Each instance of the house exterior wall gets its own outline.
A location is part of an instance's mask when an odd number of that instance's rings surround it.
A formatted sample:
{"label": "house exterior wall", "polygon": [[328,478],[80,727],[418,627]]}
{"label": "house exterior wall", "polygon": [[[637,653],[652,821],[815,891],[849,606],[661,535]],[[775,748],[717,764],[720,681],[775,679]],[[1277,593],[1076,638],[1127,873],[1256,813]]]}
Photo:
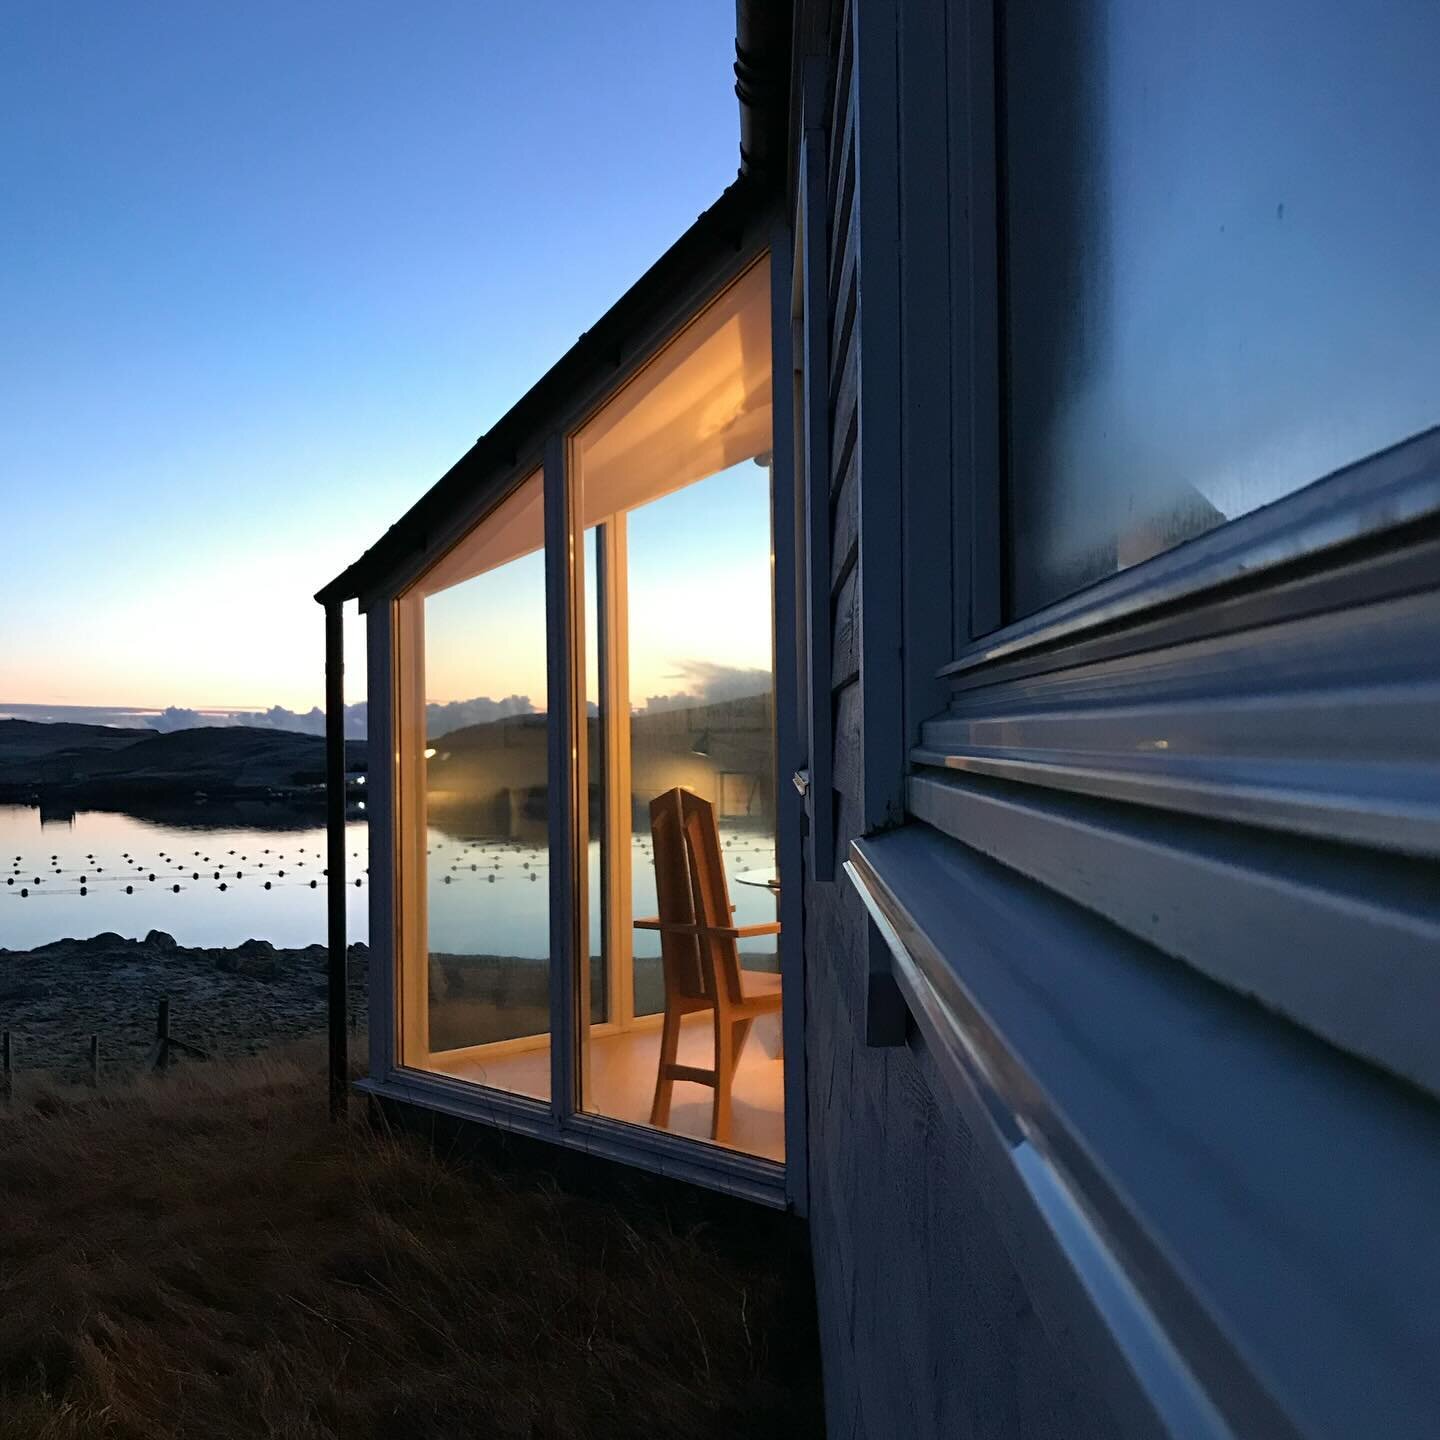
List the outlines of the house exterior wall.
{"label": "house exterior wall", "polygon": [[[1429,1032],[1440,949],[1440,728],[1436,719],[1432,633],[1440,618],[1440,428],[1427,429],[1041,610],[1007,618],[1003,513],[1004,216],[997,156],[997,14],[991,0],[801,0],[793,194],[806,266],[822,266],[824,323],[827,391],[824,443],[808,443],[799,483],[827,511],[825,568],[824,657],[808,683],[828,703],[829,738],[809,758],[828,805],[810,797],[805,917],[809,1207],[830,1433],[836,1436],[1424,1436],[1440,1425],[1440,1383],[1422,1358],[1440,1346],[1440,1253],[1422,1216],[1440,1200],[1440,1063]],[[1084,247],[1073,213],[1086,180],[1075,166],[1025,212],[1065,262]],[[825,249],[810,245],[805,175],[823,142]],[[1334,60],[1324,37],[1306,34],[1296,48],[1310,64]],[[1075,44],[1066,57],[1082,93],[1094,58]],[[1028,323],[1062,331],[1032,294]],[[1030,22],[1057,13],[1014,0]],[[1066,104],[1059,81],[1035,103]]]}
{"label": "house exterior wall", "polygon": [[[788,1093],[785,1182],[739,1157],[566,1110],[573,1047],[560,1042],[552,1108],[395,1074],[384,1011],[393,976],[382,940],[372,948],[372,1090],[796,1209],[810,1219],[830,1433],[845,1437],[1429,1436],[1440,1432],[1440,1245],[1440,1054],[1432,1035],[1440,991],[1440,746],[1433,641],[1440,623],[1440,424],[1356,463],[1035,612],[1007,620],[1002,371],[1005,312],[996,21],[1006,8],[989,0],[797,0],[788,214],[745,201],[741,231],[763,219],[775,285],[777,594],[801,597],[777,648],[782,902],[787,940],[804,931],[803,993],[786,968],[786,1059],[805,1091]],[[498,487],[529,471],[545,439],[553,697],[571,660],[563,446],[583,385],[523,444],[486,462]],[[370,622],[373,767],[372,937],[391,936],[391,597],[377,595]],[[669,299],[645,327],[646,346],[686,316],[673,277],[738,264],[734,196],[715,234],[692,236],[652,288]],[[1062,262],[1084,249],[1071,213],[1086,176],[1065,164],[1037,214]],[[1073,98],[1087,92],[1092,58],[1060,35]],[[1041,285],[1027,299],[1036,334],[1060,336]],[[556,934],[574,917],[562,865],[551,899]],[[1048,85],[1046,121],[1069,134],[1064,87]],[[801,371],[793,438],[785,398],[793,346]],[[551,726],[552,774],[563,770],[573,736]],[[1396,184],[1391,226],[1434,222],[1401,214],[1414,185]],[[568,964],[557,964],[553,1014],[569,1015]],[[1072,12],[1013,0],[1031,24]],[[1436,25],[1428,11],[1394,5],[1396,24]],[[803,866],[794,811],[809,772]],[[803,545],[791,553],[784,512],[794,497]],[[1305,33],[1296,56],[1325,59],[1324,38]],[[796,497],[784,473],[794,438]],[[1283,21],[1283,0],[1256,9]]]}
{"label": "house exterior wall", "polygon": [[826,132],[830,363],[829,383],[831,662],[829,691],[833,716],[833,881],[806,884],[806,939],[810,1221],[824,1362],[828,1429],[837,1440],[887,1440],[891,1437],[1017,1437],[1073,1440],[1112,1434],[1104,1402],[1089,1392],[1064,1354],[1064,1337],[1047,1333],[1001,1237],[969,1134],[913,1025],[904,1044],[874,1047],[865,1042],[873,940],[866,909],[841,870],[851,841],[864,832],[867,720],[861,663],[863,637],[861,495],[867,485],[896,506],[894,473],[863,473],[859,427],[866,423],[862,341],[867,318],[861,295],[865,266],[894,263],[860,254],[858,216],[867,184],[894,184],[894,173],[857,174],[854,4],[844,7],[830,54]]}

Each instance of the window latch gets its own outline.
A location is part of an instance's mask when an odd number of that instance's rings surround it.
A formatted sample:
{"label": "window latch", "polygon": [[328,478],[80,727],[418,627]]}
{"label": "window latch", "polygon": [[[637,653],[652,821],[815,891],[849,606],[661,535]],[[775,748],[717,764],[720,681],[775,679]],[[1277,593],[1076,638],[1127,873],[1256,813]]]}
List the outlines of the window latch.
{"label": "window latch", "polygon": [[810,782],[810,774],[808,769],[797,769],[792,776],[792,783],[801,797],[805,797],[808,793]]}

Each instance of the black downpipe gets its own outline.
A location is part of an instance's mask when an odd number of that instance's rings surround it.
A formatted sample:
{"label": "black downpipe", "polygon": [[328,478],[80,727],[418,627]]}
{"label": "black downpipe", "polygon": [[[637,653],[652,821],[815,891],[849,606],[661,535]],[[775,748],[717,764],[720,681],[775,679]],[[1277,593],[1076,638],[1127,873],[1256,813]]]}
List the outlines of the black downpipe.
{"label": "black downpipe", "polygon": [[790,59],[791,5],[777,0],[736,0],[736,93],[739,101],[741,173],[765,188],[780,183],[784,174]]}
{"label": "black downpipe", "polygon": [[346,766],[344,720],[343,614],[340,600],[325,604],[326,693],[325,718],[327,793],[327,845],[329,1094],[332,1119],[342,1119],[347,1111],[348,1090],[345,853]]}

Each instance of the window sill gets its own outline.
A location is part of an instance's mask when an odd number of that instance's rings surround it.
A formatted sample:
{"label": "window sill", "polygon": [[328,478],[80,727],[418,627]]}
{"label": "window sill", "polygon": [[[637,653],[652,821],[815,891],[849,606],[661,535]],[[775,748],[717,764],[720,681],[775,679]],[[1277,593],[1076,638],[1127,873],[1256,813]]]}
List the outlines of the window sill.
{"label": "window sill", "polygon": [[1431,1436],[1439,1416],[1440,1250],[1430,1240],[1440,1199],[1440,1112],[1420,1096],[927,826],[917,824],[853,844],[846,870],[893,952],[896,981],[990,1168],[1014,1257],[1040,1306],[1097,1371],[1131,1432],[1168,1435]]}
{"label": "window sill", "polygon": [[[1266,590],[1275,572],[1415,523],[1440,511],[1440,428],[1436,428],[1329,476],[1292,495],[1114,575],[976,641],[938,674],[960,682],[976,671],[1017,662],[1061,644],[1074,647],[1080,640],[1120,624],[1131,625],[1216,593],[1257,585]],[[1283,613],[1286,597],[1261,594],[1257,607],[1267,620]]]}

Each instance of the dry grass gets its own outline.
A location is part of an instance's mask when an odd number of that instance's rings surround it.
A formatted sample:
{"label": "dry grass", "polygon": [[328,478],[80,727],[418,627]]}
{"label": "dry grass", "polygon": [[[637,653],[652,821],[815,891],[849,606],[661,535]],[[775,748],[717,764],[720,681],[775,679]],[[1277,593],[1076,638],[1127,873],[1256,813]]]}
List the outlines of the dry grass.
{"label": "dry grass", "polygon": [[587,1199],[530,1174],[444,1159],[416,1139],[326,1121],[317,1055],[184,1067],[166,1079],[90,1096],[41,1093],[0,1117],[0,1440],[168,1440],[172,1437],[582,1437],[801,1436],[820,1433],[810,1325],[786,1231],[757,1217],[677,1220],[653,1201]]}

